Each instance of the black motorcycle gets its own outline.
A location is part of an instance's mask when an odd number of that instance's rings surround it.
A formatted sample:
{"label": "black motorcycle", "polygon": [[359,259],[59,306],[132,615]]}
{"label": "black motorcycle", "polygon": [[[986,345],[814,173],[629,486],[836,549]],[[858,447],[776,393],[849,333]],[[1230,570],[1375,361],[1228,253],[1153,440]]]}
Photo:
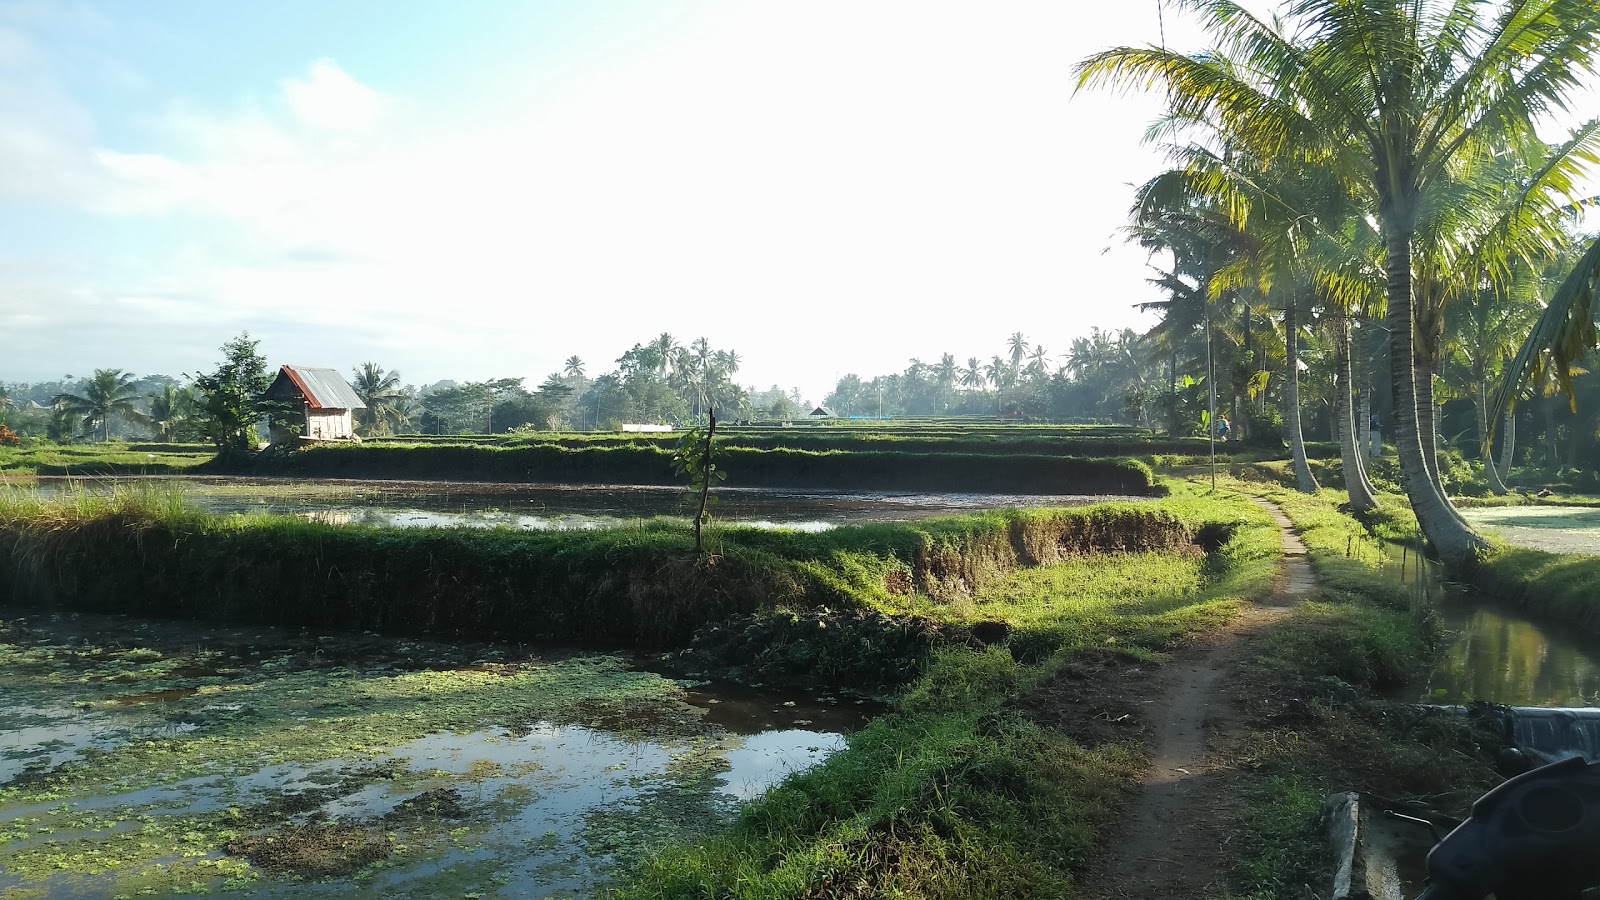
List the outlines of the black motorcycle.
{"label": "black motorcycle", "polygon": [[1497,786],[1474,803],[1470,817],[1449,833],[1430,852],[1427,859],[1428,885],[1416,900],[1480,900],[1492,894],[1499,900],[1577,900],[1586,889],[1600,885],[1600,765],[1575,757],[1529,770]]}

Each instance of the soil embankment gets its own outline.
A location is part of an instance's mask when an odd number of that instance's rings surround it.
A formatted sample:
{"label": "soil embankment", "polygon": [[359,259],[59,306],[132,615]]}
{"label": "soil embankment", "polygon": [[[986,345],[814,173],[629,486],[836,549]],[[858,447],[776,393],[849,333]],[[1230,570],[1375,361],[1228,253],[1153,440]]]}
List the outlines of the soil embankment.
{"label": "soil embankment", "polygon": [[1097,718],[1125,722],[1130,732],[1143,731],[1151,745],[1150,765],[1125,816],[1122,830],[1084,880],[1084,894],[1091,897],[1160,900],[1178,897],[1202,897],[1226,891],[1228,878],[1223,848],[1238,831],[1241,809],[1236,775],[1222,762],[1225,747],[1238,738],[1239,715],[1223,677],[1236,666],[1247,638],[1283,618],[1296,600],[1313,590],[1316,584],[1304,546],[1287,517],[1274,505],[1257,500],[1269,510],[1280,528],[1285,562],[1275,591],[1261,602],[1247,607],[1231,625],[1200,638],[1162,667],[1139,666],[1130,670],[1126,698],[1105,704]]}
{"label": "soil embankment", "polygon": [[[761,449],[735,446],[718,448],[717,461],[732,486],[849,490],[975,491],[1073,494],[1088,493],[1146,496],[1158,493],[1150,468],[1130,459],[1028,454],[950,453],[907,453],[896,450],[829,450]],[[674,472],[670,447],[631,444],[593,447],[567,447],[545,444],[512,446],[371,444],[316,446],[294,452],[263,455],[243,470],[230,473],[308,478],[424,479],[628,485],[681,485],[684,479]]]}

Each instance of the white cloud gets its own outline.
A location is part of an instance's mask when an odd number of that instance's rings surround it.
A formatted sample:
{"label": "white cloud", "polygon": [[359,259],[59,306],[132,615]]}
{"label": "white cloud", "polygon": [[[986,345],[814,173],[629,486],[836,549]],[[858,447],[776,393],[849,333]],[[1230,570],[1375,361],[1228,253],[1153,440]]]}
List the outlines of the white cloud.
{"label": "white cloud", "polygon": [[282,91],[291,111],[299,122],[312,128],[333,131],[367,131],[375,125],[383,111],[383,100],[375,90],[357,81],[331,60],[323,59],[312,64],[308,76],[303,79],[292,78],[282,81]]}

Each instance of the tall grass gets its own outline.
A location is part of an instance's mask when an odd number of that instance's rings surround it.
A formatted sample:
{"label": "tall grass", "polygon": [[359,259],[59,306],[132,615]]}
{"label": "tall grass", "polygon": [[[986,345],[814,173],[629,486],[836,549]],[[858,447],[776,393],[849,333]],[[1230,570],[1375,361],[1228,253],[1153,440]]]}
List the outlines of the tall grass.
{"label": "tall grass", "polygon": [[1225,620],[1246,600],[1268,589],[1278,553],[1276,530],[1262,510],[1237,500],[1216,500],[1181,491],[1163,504],[1174,516],[1225,524],[1223,543],[1198,567],[1182,554],[1070,560],[1053,567],[1020,570],[978,595],[980,605],[1016,605],[1014,623],[1052,629],[1058,642],[1038,665],[1019,662],[1017,652],[950,650],[940,655],[929,672],[904,695],[891,714],[878,718],[822,766],[787,781],[747,807],[731,829],[713,839],[660,854],[616,894],[625,900],[919,897],[953,898],[1070,897],[1074,880],[1117,817],[1128,786],[1144,765],[1143,748],[1124,742],[1087,747],[1031,721],[1015,701],[1048,683],[1079,650],[1115,647],[1136,655],[1156,654]]}
{"label": "tall grass", "polygon": [[301,627],[375,630],[411,634],[467,634],[523,640],[597,642],[659,646],[683,643],[702,624],[767,608],[868,608],[897,615],[940,604],[968,603],[980,591],[1017,571],[1091,553],[1164,551],[1190,546],[1206,523],[1204,510],[1148,503],[1052,510],[1005,511],[900,525],[846,526],[815,534],[730,528],[713,532],[714,557],[696,558],[681,523],[648,520],[637,527],[574,532],[526,532],[508,529],[396,529],[327,525],[279,515],[216,516],[192,510],[173,492],[140,488],[103,494],[83,490],[55,500],[12,493],[0,511],[0,600],[90,611],[222,619]]}
{"label": "tall grass", "polygon": [[[1154,490],[1149,467],[1131,460],[1021,454],[1006,457],[1002,463],[985,455],[956,453],[907,453],[896,450],[794,450],[729,446],[718,453],[731,485],[825,489],[995,491],[1042,494],[1101,494],[1148,495]],[[573,447],[550,445],[324,445],[258,460],[255,473],[309,477],[438,479],[613,484],[679,484],[668,447],[631,443]]]}

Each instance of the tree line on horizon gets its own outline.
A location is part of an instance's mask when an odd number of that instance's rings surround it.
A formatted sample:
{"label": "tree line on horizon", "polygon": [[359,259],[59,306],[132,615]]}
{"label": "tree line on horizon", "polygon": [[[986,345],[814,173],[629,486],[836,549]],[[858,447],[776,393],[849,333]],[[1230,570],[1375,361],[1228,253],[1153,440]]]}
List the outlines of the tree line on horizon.
{"label": "tree line on horizon", "polygon": [[[687,424],[701,420],[711,408],[726,418],[793,419],[811,411],[798,390],[773,386],[764,390],[734,382],[742,359],[736,351],[712,349],[704,337],[683,345],[666,333],[623,353],[614,370],[592,378],[582,358],[569,356],[562,367],[530,390],[524,378],[509,377],[475,381],[444,380],[420,386],[403,384],[400,372],[369,361],[353,367],[346,379],[368,408],[354,413],[360,435],[505,433],[521,430],[613,429],[624,422]],[[92,375],[32,383],[0,383],[0,424],[22,436],[62,442],[104,441],[115,437],[170,442],[193,442],[217,439],[218,402],[238,409],[235,417],[278,414],[290,428],[294,417],[256,401],[277,372],[246,332],[222,346],[223,361],[216,371],[182,377],[134,374],[118,369],[96,369]]]}

